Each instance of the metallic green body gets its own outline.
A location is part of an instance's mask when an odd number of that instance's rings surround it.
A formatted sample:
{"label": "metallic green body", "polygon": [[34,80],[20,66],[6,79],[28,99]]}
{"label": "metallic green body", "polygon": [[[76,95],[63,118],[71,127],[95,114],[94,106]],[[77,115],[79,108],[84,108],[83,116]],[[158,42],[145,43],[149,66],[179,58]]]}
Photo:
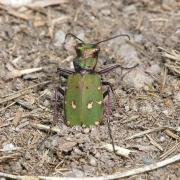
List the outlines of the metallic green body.
{"label": "metallic green body", "polygon": [[75,74],[69,75],[67,82],[67,88],[65,92],[65,100],[64,104],[65,108],[65,117],[67,124],[71,126],[76,125],[83,125],[88,126],[93,125],[101,121],[103,117],[103,97],[101,80],[101,76],[95,73],[87,73],[83,74],[77,73],[73,73]]}

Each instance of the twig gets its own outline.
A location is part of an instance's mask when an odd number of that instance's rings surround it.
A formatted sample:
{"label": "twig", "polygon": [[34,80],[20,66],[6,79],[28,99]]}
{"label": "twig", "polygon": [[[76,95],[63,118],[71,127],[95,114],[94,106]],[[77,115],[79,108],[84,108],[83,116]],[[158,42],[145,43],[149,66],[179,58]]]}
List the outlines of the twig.
{"label": "twig", "polygon": [[143,135],[158,131],[161,131],[165,129],[170,129],[175,131],[180,132],[180,127],[171,127],[161,126],[163,127],[159,127],[151,129],[138,133],[127,138],[124,140],[128,140],[143,136]]}
{"label": "twig", "polygon": [[30,89],[26,90],[20,93],[16,92],[18,93],[12,96],[9,96],[5,98],[0,101],[0,104],[2,104],[17,98],[26,94],[27,92],[28,94],[28,90]]}
{"label": "twig", "polygon": [[[116,154],[124,157],[129,158],[130,153],[135,152],[130,150],[129,149],[117,146],[114,146]],[[103,148],[111,152],[113,152],[113,148],[111,144],[105,144],[99,148]]]}
{"label": "twig", "polygon": [[164,132],[169,136],[172,137],[172,138],[180,141],[180,137],[178,135],[173,133],[173,132],[168,129],[167,128]]}
{"label": "twig", "polygon": [[161,79],[162,77],[161,81],[162,79],[160,86],[160,91],[162,95],[165,88],[167,76],[167,69],[165,66],[163,69]]}
{"label": "twig", "polygon": [[157,169],[168,165],[176,162],[180,161],[180,153],[172,157],[165,160],[150,164],[151,165],[146,165],[142,167],[137,168],[129,170],[125,172],[118,172],[114,174],[105,176],[93,177],[75,177],[77,178],[69,177],[54,177],[40,176],[34,177],[36,176],[19,176],[8,174],[1,172],[0,173],[0,177],[15,179],[22,180],[32,179],[41,180],[77,180],[77,179],[80,180],[110,180],[123,178],[135,175],[142,173],[143,173]]}
{"label": "twig", "polygon": [[0,127],[1,128],[7,127],[8,126],[12,124],[10,123],[5,123],[7,124],[2,124]]}
{"label": "twig", "polygon": [[55,25],[57,24],[61,24],[65,22],[71,18],[68,16],[63,16],[65,17],[61,17],[54,19],[50,19],[48,22],[49,30],[49,34],[51,38],[53,37]]}
{"label": "twig", "polygon": [[21,120],[22,118],[22,114],[23,112],[21,108],[19,108],[16,112],[13,122],[14,126],[17,127],[17,126]]}
{"label": "twig", "polygon": [[147,134],[146,135],[150,141],[150,143],[160,150],[163,151],[163,150],[162,146],[155,141],[152,137]]}
{"label": "twig", "polygon": [[24,95],[28,93],[29,90],[41,85],[47,84],[51,82],[52,81],[46,81],[30,86],[29,87],[19,91],[11,94],[4,98],[5,99],[0,100],[0,104],[2,104],[17,98]]}
{"label": "twig", "polygon": [[69,1],[67,0],[42,0],[40,1],[36,1],[32,3],[29,5],[28,6],[28,7],[33,8],[45,8],[45,7],[57,5],[62,3],[66,3]]}
{"label": "twig", "polygon": [[149,165],[144,166],[139,168],[133,169],[126,172],[120,173],[116,173],[112,175],[107,176],[107,179],[115,179],[122,178],[138,174],[150,171],[163,167],[167,165],[175,162],[180,161],[180,153],[168,159],[154,163],[153,163]]}
{"label": "twig", "polygon": [[162,51],[162,57],[166,58],[165,59],[165,65],[164,63],[165,67],[166,67],[172,72],[175,74],[180,75],[180,52],[177,51],[172,49],[171,50],[167,50],[161,47],[158,48]]}
{"label": "twig", "polygon": [[128,123],[135,120],[139,118],[139,115],[137,115],[130,117],[130,118],[122,122],[122,124]]}
{"label": "twig", "polygon": [[5,110],[15,104],[17,102],[12,102],[12,103],[3,108],[0,109],[0,112]]}
{"label": "twig", "polygon": [[6,79],[8,79],[6,80],[10,79],[22,76],[23,75],[30,74],[31,73],[38,72],[44,69],[41,67],[37,68],[33,68],[20,70],[14,70],[8,74]]}
{"label": "twig", "polygon": [[179,146],[180,148],[180,143],[176,143],[176,144],[163,154],[159,157],[162,159],[164,159],[171,154],[177,149],[178,149]]}
{"label": "twig", "polygon": [[13,16],[21,19],[26,20],[26,21],[31,19],[31,17],[27,15],[20,13],[17,11],[7,7],[0,4],[0,9],[3,9],[4,10],[9,14]]}
{"label": "twig", "polygon": [[73,56],[68,56],[68,57],[62,60],[61,63],[62,64],[66,62],[70,62],[73,58]]}
{"label": "twig", "polygon": [[30,125],[34,128],[36,128],[40,130],[50,131],[58,133],[61,133],[63,131],[61,130],[60,129],[56,127],[52,127],[45,125],[41,124],[31,123]]}
{"label": "twig", "polygon": [[[12,154],[5,156],[0,157],[0,162],[5,162],[6,160],[6,163],[8,159],[12,159],[16,158],[22,154],[19,153],[15,153],[13,154]],[[1,178],[1,174],[0,172],[0,176]]]}
{"label": "twig", "polygon": [[[43,117],[44,119],[44,116],[41,117],[36,114],[38,113],[34,113],[30,112],[30,113],[23,114],[21,118],[25,118],[29,117],[34,118],[42,118]],[[5,120],[8,122],[13,120],[14,119],[14,115],[13,117],[11,117]]]}

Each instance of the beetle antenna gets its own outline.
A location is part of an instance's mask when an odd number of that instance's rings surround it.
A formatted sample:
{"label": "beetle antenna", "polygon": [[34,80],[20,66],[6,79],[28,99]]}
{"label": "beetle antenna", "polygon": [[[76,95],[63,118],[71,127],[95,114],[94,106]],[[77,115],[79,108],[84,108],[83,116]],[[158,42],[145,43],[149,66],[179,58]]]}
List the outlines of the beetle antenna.
{"label": "beetle antenna", "polygon": [[97,45],[101,43],[104,42],[117,38],[121,36],[125,36],[128,37],[129,41],[130,40],[130,36],[126,34],[119,34],[121,35],[117,35],[107,39],[100,41],[94,44]]}
{"label": "beetle antenna", "polygon": [[83,43],[85,42],[73,34],[71,33],[67,33],[65,37],[66,40],[67,36],[71,36],[77,39]]}

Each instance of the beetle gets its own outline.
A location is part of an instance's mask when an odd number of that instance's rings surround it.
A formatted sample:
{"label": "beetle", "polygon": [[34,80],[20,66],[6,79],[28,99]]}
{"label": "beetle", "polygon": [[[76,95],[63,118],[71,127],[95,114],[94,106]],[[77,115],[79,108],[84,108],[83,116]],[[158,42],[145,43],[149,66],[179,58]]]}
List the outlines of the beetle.
{"label": "beetle", "polygon": [[[55,119],[58,112],[58,99],[60,98],[60,94],[64,96],[64,107],[65,121],[67,125],[72,126],[78,125],[82,126],[83,125],[87,127],[101,123],[103,119],[104,109],[103,105],[104,105],[103,99],[108,95],[111,89],[113,91],[112,87],[110,83],[106,81],[102,81],[102,75],[111,71],[116,68],[120,67],[120,65],[116,64],[106,68],[98,71],[95,69],[98,61],[98,55],[100,51],[99,44],[121,36],[125,36],[130,39],[128,35],[122,34],[100,41],[96,43],[86,43],[73,34],[71,33],[67,33],[65,39],[69,36],[72,36],[80,41],[75,48],[77,56],[73,59],[74,70],[75,71],[61,68],[58,68],[59,76],[67,79],[67,84],[65,90],[60,87],[56,90],[55,97]],[[107,90],[103,93],[102,86],[108,86]]]}

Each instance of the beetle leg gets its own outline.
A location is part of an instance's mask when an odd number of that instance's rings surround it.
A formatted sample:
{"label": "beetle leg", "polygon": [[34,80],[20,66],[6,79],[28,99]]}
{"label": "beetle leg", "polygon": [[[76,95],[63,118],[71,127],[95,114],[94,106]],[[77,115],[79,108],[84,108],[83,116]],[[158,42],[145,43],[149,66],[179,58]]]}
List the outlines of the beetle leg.
{"label": "beetle leg", "polygon": [[62,77],[64,77],[66,80],[68,78],[69,74],[65,72],[61,71],[59,71],[59,78]]}
{"label": "beetle leg", "polygon": [[100,74],[104,74],[113,70],[114,69],[119,68],[117,67],[122,67],[118,64],[115,64],[111,66],[104,69],[98,71],[97,73]]}
{"label": "beetle leg", "polygon": [[111,83],[107,81],[102,81],[102,85],[109,86],[113,94],[115,94],[113,87]]}
{"label": "beetle leg", "polygon": [[67,79],[69,75],[68,75],[64,73],[59,73],[59,77],[65,77],[63,78]]}
{"label": "beetle leg", "polygon": [[64,89],[63,89],[59,87],[58,86],[57,90],[63,97],[65,94],[65,93]]}
{"label": "beetle leg", "polygon": [[[110,87],[110,89],[115,97],[116,97],[118,96],[117,95],[115,92],[113,87],[111,83],[107,81],[102,81],[102,85],[107,86],[109,87],[108,90],[103,93],[103,98],[105,98],[108,94],[110,92],[109,89]],[[117,98],[116,98],[116,102],[117,100]]]}
{"label": "beetle leg", "polygon": [[57,70],[59,72],[59,76],[61,76],[67,79],[69,75],[74,73],[74,71],[62,68],[59,67]]}
{"label": "beetle leg", "polygon": [[[115,91],[111,83],[106,81],[102,81],[102,85],[108,86],[112,92],[114,97],[115,97],[114,100],[115,98],[115,103],[118,107],[119,103],[118,100],[118,96]],[[103,98],[104,98],[108,95],[108,91],[105,91],[103,94]]]}
{"label": "beetle leg", "polygon": [[109,93],[109,87],[108,90],[106,90],[103,94],[103,100]]}
{"label": "beetle leg", "polygon": [[140,64],[136,64],[135,66],[127,68],[122,66],[118,64],[115,64],[111,66],[101,70],[97,71],[98,74],[104,74],[113,70],[114,69],[118,68],[119,67],[123,69],[124,69],[128,70],[136,67]]}

